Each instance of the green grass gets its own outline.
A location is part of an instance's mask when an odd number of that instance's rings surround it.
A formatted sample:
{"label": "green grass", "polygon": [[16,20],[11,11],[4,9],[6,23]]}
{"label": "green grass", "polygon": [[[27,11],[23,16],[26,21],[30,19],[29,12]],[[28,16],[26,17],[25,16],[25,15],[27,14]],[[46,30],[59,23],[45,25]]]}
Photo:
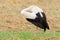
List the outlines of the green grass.
{"label": "green grass", "polygon": [[19,39],[17,38],[21,39],[19,38],[26,39],[31,39],[32,40],[36,38],[36,37],[40,38],[45,37],[60,37],[60,33],[59,32],[53,33],[43,33],[35,34],[32,32],[27,32],[29,31],[23,32],[16,32],[13,31],[9,32],[0,32],[0,38],[3,39],[7,39],[14,38]]}

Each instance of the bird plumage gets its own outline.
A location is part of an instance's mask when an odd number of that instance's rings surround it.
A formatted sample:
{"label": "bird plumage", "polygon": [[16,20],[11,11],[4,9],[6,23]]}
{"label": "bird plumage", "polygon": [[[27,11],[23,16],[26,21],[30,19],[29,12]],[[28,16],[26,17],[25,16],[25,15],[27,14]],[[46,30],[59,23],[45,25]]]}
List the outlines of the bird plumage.
{"label": "bird plumage", "polygon": [[42,9],[36,6],[31,6],[27,8],[22,10],[21,13],[22,15],[23,13],[23,15],[28,21],[41,28],[44,29],[45,32],[47,27],[48,30],[49,28],[48,24],[46,20],[46,16]]}

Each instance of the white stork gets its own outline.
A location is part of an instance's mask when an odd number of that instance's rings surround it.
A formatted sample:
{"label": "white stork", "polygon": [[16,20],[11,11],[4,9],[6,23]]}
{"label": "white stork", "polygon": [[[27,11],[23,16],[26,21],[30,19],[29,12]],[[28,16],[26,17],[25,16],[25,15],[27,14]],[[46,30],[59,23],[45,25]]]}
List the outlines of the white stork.
{"label": "white stork", "polygon": [[46,20],[46,16],[42,9],[37,6],[33,6],[35,5],[31,6],[22,10],[21,13],[27,20],[28,21],[41,28],[44,29],[45,32],[47,27],[48,30],[49,28],[48,24]]}

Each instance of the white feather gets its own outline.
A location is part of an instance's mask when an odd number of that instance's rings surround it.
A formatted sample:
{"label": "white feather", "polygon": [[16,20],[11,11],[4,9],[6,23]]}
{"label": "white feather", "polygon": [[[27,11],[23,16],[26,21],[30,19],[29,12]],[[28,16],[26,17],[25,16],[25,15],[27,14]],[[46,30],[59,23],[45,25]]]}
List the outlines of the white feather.
{"label": "white feather", "polygon": [[43,12],[43,10],[36,6],[31,6],[27,8],[22,10],[21,13],[22,14],[26,17],[25,18],[35,19],[36,18],[36,14],[39,12],[42,18],[43,16],[41,12]]}
{"label": "white feather", "polygon": [[27,12],[23,10],[21,12],[24,16],[26,18],[35,19],[36,17],[37,16],[33,13]]}

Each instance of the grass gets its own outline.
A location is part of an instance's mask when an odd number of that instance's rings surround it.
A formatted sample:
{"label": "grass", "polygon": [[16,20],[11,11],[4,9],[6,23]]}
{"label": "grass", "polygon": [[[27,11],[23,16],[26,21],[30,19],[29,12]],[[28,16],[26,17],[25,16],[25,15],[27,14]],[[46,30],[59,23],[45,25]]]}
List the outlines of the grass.
{"label": "grass", "polygon": [[7,31],[3,32],[0,32],[0,38],[3,39],[7,39],[16,38],[18,40],[19,37],[19,39],[22,38],[23,40],[26,39],[26,40],[29,39],[34,40],[32,39],[36,40],[34,39],[38,37],[38,38],[47,37],[51,37],[49,38],[56,37],[60,37],[60,33],[58,32],[54,33],[56,34],[52,33],[42,33],[42,32],[38,34],[33,34],[35,33],[27,31],[25,32],[18,32],[10,31],[12,32]]}
{"label": "grass", "polygon": [[35,37],[33,33],[29,32],[23,32],[19,33],[21,32],[17,32],[11,31],[13,32],[0,32],[0,38],[4,39],[5,38],[9,39],[10,38],[16,37],[17,38],[29,39],[33,39]]}

